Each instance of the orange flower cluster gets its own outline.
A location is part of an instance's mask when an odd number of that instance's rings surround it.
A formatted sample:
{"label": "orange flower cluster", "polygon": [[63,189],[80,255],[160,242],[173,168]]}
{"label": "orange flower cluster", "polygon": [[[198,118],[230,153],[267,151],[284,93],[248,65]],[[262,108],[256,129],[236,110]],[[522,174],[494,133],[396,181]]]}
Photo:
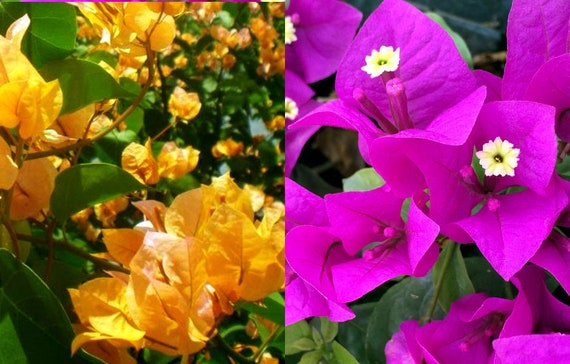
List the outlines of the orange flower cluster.
{"label": "orange flower cluster", "polygon": [[170,141],[165,143],[157,159],[155,159],[152,153],[150,138],[145,145],[134,143],[129,144],[122,152],[122,168],[131,174],[141,182],[147,184],[156,184],[160,178],[169,178],[174,179],[179,178],[195,169],[198,163],[200,152],[189,146],[185,148],[179,148],[175,142]]}
{"label": "orange flower cluster", "polygon": [[169,2],[149,3],[125,2],[127,3],[77,2],[75,4],[96,29],[101,36],[101,42],[109,44],[123,54],[132,58],[147,55],[146,46],[148,45],[152,51],[162,50],[172,43],[176,31],[174,16],[180,15],[185,9],[184,3]]}
{"label": "orange flower cluster", "polygon": [[[63,100],[62,92],[57,80],[46,82],[26,57],[20,50],[23,37],[30,23],[29,17],[25,15],[10,26],[5,37],[0,36],[0,109],[2,117],[0,119],[0,181],[2,218],[17,220],[33,217],[49,205],[49,198],[54,187],[55,169],[49,160],[45,159],[28,161],[24,161],[26,150],[42,137],[51,123],[55,120],[61,109]],[[11,202],[9,207],[5,201]]]}
{"label": "orange flower cluster", "polygon": [[103,239],[111,256],[130,270],[130,274],[110,273],[112,277],[92,280],[75,289],[69,289],[75,310],[83,327],[73,342],[73,352],[82,346],[98,355],[98,350],[108,350],[110,344],[116,352],[113,362],[125,361],[125,347],[139,348],[149,347],[170,355],[191,354],[201,350],[216,331],[217,326],[224,316],[232,314],[234,303],[238,301],[258,301],[282,288],[284,276],[284,234],[283,209],[266,206],[263,210],[264,216],[261,221],[256,220],[249,193],[239,188],[227,174],[214,180],[211,185],[192,190],[177,196],[169,208],[157,201],[141,201],[134,204],[148,219],[133,229],[105,229]]}

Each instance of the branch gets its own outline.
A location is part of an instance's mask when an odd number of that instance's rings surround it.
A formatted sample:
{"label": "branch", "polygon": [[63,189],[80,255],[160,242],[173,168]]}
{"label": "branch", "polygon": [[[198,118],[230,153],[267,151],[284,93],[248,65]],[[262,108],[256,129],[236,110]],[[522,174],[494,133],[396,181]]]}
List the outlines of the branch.
{"label": "branch", "polygon": [[49,240],[44,238],[36,237],[24,234],[16,234],[17,238],[21,240],[27,241],[32,243],[39,244],[49,245],[51,243],[53,247],[60,248],[68,251],[89,261],[90,261],[103,270],[108,270],[117,271],[129,274],[130,272],[129,270],[117,264],[107,260],[99,258],[94,256],[82,249],[68,243],[64,241],[58,240]]}

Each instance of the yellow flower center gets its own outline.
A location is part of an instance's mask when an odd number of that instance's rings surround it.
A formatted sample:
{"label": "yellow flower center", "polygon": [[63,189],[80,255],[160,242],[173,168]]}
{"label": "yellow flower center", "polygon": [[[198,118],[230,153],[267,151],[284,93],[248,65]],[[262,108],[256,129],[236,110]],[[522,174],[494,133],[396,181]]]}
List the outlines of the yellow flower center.
{"label": "yellow flower center", "polygon": [[503,141],[500,137],[496,137],[495,140],[491,140],[483,145],[483,150],[476,152],[476,155],[479,160],[480,165],[484,168],[486,176],[514,176],[514,169],[517,167],[519,159],[520,149],[516,148],[509,142],[507,140]]}
{"label": "yellow flower center", "polygon": [[299,114],[299,110],[295,101],[287,97],[285,99],[285,118],[290,120],[294,120],[298,115]]}
{"label": "yellow flower center", "polygon": [[285,19],[285,44],[290,44],[297,40],[296,31],[296,30],[290,16],[286,16]]}
{"label": "yellow flower center", "polygon": [[400,58],[400,50],[398,47],[395,51],[394,48],[390,46],[381,46],[379,50],[372,50],[371,55],[365,57],[366,65],[361,68],[361,69],[369,74],[372,79],[381,75],[385,72],[393,72],[397,70],[399,66]]}

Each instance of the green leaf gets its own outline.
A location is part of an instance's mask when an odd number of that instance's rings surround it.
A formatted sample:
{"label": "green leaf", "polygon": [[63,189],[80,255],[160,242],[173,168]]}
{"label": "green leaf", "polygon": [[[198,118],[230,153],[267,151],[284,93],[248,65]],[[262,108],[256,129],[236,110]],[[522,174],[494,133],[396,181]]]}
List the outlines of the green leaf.
{"label": "green leaf", "polygon": [[45,63],[65,58],[75,50],[75,40],[77,31],[76,18],[76,13],[74,7],[68,4],[62,3],[0,3],[0,30],[3,35],[11,23],[26,14],[30,17],[31,22],[22,43],[22,51],[36,68],[40,68]]}
{"label": "green leaf", "polygon": [[267,297],[263,301],[263,305],[260,305],[249,302],[247,302],[239,306],[248,311],[259,315],[276,323],[280,325],[284,325],[284,300],[280,293],[273,293]]}
{"label": "green leaf", "polygon": [[343,184],[343,191],[366,191],[375,189],[381,186],[385,183],[381,176],[378,175],[376,171],[372,168],[365,168],[358,171],[351,176],[347,178],[342,180]]}
{"label": "green leaf", "polygon": [[333,322],[328,319],[328,317],[320,317],[318,318],[319,322],[319,328],[325,343],[329,343],[332,342],[337,335],[338,333],[338,324],[337,322]]}
{"label": "green leaf", "polygon": [[[365,340],[366,340],[365,346],[369,362],[373,364],[378,363],[385,363],[384,347],[393,334],[399,331],[399,327],[401,323],[407,320],[418,320],[426,314],[430,305],[433,295],[433,289],[432,278],[431,273],[422,278],[417,278],[407,277],[389,289],[380,300],[374,309],[370,318]],[[435,318],[442,314],[442,311],[436,312]]]}
{"label": "green leaf", "polygon": [[323,346],[324,342],[322,335],[316,327],[312,326],[311,328],[313,341],[317,347],[319,347]]}
{"label": "green leaf", "polygon": [[452,30],[442,17],[438,13],[428,12],[425,14],[440,25],[452,38],[460,54],[465,61],[472,70],[473,68],[473,63],[471,54],[467,45],[463,38],[459,34]]}
{"label": "green leaf", "polygon": [[408,220],[409,209],[410,209],[411,198],[408,198],[404,200],[402,204],[400,215],[403,221],[407,222]]}
{"label": "green leaf", "polygon": [[58,221],[63,222],[76,212],[99,203],[116,198],[128,193],[148,188],[127,172],[114,165],[101,163],[93,163],[91,164],[80,164],[65,170],[58,175],[55,180],[55,187],[50,200],[50,206],[53,213]]}
{"label": "green leaf", "polygon": [[310,338],[311,332],[310,326],[305,320],[301,320],[291,325],[285,326],[285,343],[286,341],[285,354],[290,355],[295,354],[304,350],[301,346],[295,344],[301,339],[308,339],[312,342]]}
{"label": "green leaf", "polygon": [[41,75],[48,81],[58,79],[63,93],[63,106],[60,114],[65,114],[71,112],[98,101],[115,98],[120,98],[133,97],[134,95],[119,85],[103,68],[96,64],[85,60],[69,59],[51,62],[45,65],[40,70]]}
{"label": "green leaf", "polygon": [[334,359],[336,363],[341,364],[359,364],[359,363],[349,351],[336,341],[333,341],[332,346],[332,351],[334,355]]}
{"label": "green leaf", "polygon": [[468,274],[476,292],[482,292],[486,293],[490,296],[497,297],[506,297],[505,292],[505,281],[496,272],[485,258],[481,256],[465,257],[465,264]]}
{"label": "green leaf", "polygon": [[101,362],[82,352],[70,360],[71,342],[75,336],[67,315],[54,295],[40,278],[33,271],[18,260],[10,253],[4,249],[0,249],[0,337],[0,352],[5,360],[0,360],[3,363],[74,363]]}
{"label": "green leaf", "polygon": [[361,304],[354,304],[350,306],[351,310],[355,313],[355,318],[351,320],[339,323],[339,328],[336,340],[349,350],[354,357],[362,363],[368,363],[365,348],[365,340],[362,339],[366,337],[368,327],[373,310],[377,303],[378,299],[374,299],[374,302],[370,302]]}
{"label": "green leaf", "polygon": [[563,159],[561,163],[557,163],[556,166],[556,171],[560,177],[564,178],[566,180],[570,180],[570,157],[567,157]]}
{"label": "green leaf", "polygon": [[[448,254],[452,254],[446,271],[443,277],[442,285],[438,301],[444,311],[448,312],[452,302],[468,294],[475,292],[473,285],[469,277],[460,249],[455,242],[451,242],[444,247],[433,269],[433,279],[435,284],[441,275],[441,270],[445,259]],[[453,249],[452,253],[449,249]]]}
{"label": "green leaf", "polygon": [[94,148],[100,161],[119,165],[121,162],[122,152],[129,144],[138,140],[136,132],[129,130],[120,131],[116,130],[113,130],[95,143]]}
{"label": "green leaf", "polygon": [[472,167],[476,174],[478,179],[481,184],[484,184],[485,174],[485,172],[483,168],[479,162],[479,158],[476,155],[477,150],[475,146],[474,148],[472,158],[472,164],[471,162]]}
{"label": "green leaf", "polygon": [[313,351],[305,353],[302,357],[298,364],[315,364],[319,363],[321,358],[323,354],[321,350],[316,350],[318,351]]}

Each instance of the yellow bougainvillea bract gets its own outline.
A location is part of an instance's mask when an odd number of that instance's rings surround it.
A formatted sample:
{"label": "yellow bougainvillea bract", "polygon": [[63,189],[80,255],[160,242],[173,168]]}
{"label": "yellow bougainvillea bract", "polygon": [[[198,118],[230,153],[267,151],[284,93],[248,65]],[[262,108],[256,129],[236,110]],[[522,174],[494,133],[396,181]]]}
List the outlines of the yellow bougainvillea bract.
{"label": "yellow bougainvillea bract", "polygon": [[[233,312],[233,304],[239,301],[258,301],[283,288],[284,264],[283,258],[284,238],[283,210],[264,206],[262,220],[256,220],[250,192],[240,189],[226,173],[211,184],[180,194],[168,208],[158,201],[141,201],[135,204],[149,219],[132,229],[109,229],[103,231],[103,240],[111,256],[130,270],[130,274],[112,273],[112,278],[101,278],[95,283],[89,282],[70,292],[77,313],[86,331],[79,334],[74,341],[74,350],[93,341],[106,340],[118,348],[128,345],[136,348],[147,347],[172,355],[191,354],[201,350],[214,334],[220,318]],[[110,292],[111,288],[115,297],[107,297],[107,304],[83,301],[102,297],[103,291]]]}

